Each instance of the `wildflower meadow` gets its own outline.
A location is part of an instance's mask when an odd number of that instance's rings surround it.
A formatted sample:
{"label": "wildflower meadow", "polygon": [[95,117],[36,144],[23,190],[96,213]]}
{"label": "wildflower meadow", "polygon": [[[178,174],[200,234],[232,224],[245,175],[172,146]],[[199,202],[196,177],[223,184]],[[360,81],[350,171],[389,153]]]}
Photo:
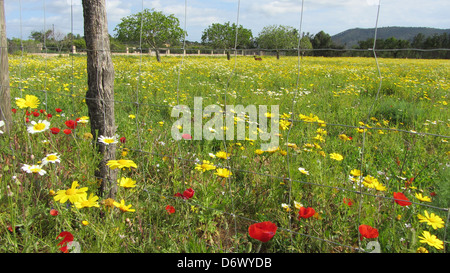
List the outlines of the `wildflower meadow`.
{"label": "wildflower meadow", "polygon": [[[260,62],[250,56],[237,56],[233,59],[210,56],[163,56],[160,63],[148,55],[113,56],[115,74],[114,99],[117,135],[93,139],[85,98],[87,88],[86,55],[51,56],[11,55],[9,60],[13,121],[12,134],[0,136],[0,252],[49,253],[64,252],[101,253],[225,253],[338,253],[377,252],[387,253],[448,252],[450,190],[449,149],[449,77],[450,64],[449,60],[379,59],[379,72],[373,58],[272,57],[263,55]],[[95,146],[117,147],[116,159],[106,163],[111,170],[118,170],[117,193],[113,200],[99,194],[100,180],[94,175],[100,159]],[[173,109],[182,104],[195,111],[194,98],[202,98],[201,131],[213,134],[213,139],[195,139],[194,128],[187,129],[175,122],[181,117],[173,115]],[[267,106],[268,128],[261,127],[261,118],[251,122],[249,115],[237,109],[241,106]],[[260,148],[267,142],[260,136],[275,130],[279,145],[266,149]],[[240,127],[245,129],[244,137],[223,138],[223,134]],[[179,130],[181,138],[174,139],[172,130]],[[233,114],[231,125],[222,118]],[[215,111],[204,111],[210,105],[216,106]]]}

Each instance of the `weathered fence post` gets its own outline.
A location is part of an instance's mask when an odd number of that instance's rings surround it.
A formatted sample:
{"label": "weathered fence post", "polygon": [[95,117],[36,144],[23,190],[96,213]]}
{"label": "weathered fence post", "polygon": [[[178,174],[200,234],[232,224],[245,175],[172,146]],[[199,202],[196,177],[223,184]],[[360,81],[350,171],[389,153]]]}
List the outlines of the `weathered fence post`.
{"label": "weathered fence post", "polygon": [[[109,137],[115,136],[116,132],[114,109],[114,68],[111,56],[110,47],[110,42],[108,33],[105,0],[82,0],[83,7],[84,27],[84,31],[87,49],[87,60],[88,90],[86,94],[86,102],[91,123],[91,132],[94,138],[94,143],[97,143],[98,137],[102,135]],[[112,145],[97,144],[98,151],[101,155],[102,159],[95,173],[96,177],[101,179],[100,195],[105,195],[113,199],[117,191],[117,170],[112,170],[105,164],[110,160],[115,159],[116,148],[114,144]]]}
{"label": "weathered fence post", "polygon": [[5,19],[4,0],[0,0],[0,40],[1,38],[0,47],[0,110],[0,120],[3,120],[5,122],[5,126],[1,130],[8,134],[10,130],[12,124],[11,103],[9,83],[8,51],[7,46],[6,26]]}

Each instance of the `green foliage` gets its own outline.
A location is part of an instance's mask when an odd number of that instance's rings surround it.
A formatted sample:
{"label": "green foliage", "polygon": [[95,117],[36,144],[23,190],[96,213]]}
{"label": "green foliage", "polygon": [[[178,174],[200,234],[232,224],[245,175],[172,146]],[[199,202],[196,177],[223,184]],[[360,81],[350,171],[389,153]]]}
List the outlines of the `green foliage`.
{"label": "green foliage", "polygon": [[159,57],[157,49],[169,45],[173,46],[179,44],[184,35],[184,31],[180,26],[179,19],[172,14],[170,15],[165,15],[159,11],[145,9],[144,11],[122,18],[120,22],[115,29],[116,33],[115,38],[124,43],[131,43],[138,44],[142,39],[142,46],[146,46],[156,50],[158,62],[159,61]]}
{"label": "green foliage", "polygon": [[[218,23],[214,23],[207,28],[203,31],[201,39],[203,44],[209,45],[216,49],[223,49],[228,51],[236,46],[236,48],[248,48],[252,46],[252,40],[253,36],[251,30],[245,28],[241,25],[238,26],[234,23],[227,22],[223,24]],[[236,35],[236,30],[237,32],[237,38]]]}

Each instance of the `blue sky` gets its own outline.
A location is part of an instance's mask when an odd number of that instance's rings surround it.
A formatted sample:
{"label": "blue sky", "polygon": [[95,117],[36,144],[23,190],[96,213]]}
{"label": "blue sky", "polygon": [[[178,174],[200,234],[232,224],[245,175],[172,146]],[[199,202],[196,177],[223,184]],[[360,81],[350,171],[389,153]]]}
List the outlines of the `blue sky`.
{"label": "blue sky", "polygon": [[[180,19],[182,28],[186,21],[186,28],[188,35],[187,40],[200,41],[202,31],[213,23],[236,22],[238,13],[238,0],[110,0],[106,0],[110,34],[114,34],[114,29],[122,18],[140,11],[144,8],[159,10],[166,14],[173,14]],[[57,31],[65,34],[71,32],[83,35],[83,20],[81,0],[5,0],[5,8],[8,39],[13,37],[27,39],[32,31],[39,31],[53,28]],[[375,26],[378,0],[304,0],[302,31],[314,34],[322,30],[332,35],[336,34],[350,28],[371,28]],[[380,16],[378,26],[408,26],[446,28],[450,28],[450,1],[446,0],[381,0]],[[273,25],[287,25],[298,29],[300,24],[301,0],[241,0],[239,7],[239,24],[252,30],[254,36],[257,36],[264,26]]]}

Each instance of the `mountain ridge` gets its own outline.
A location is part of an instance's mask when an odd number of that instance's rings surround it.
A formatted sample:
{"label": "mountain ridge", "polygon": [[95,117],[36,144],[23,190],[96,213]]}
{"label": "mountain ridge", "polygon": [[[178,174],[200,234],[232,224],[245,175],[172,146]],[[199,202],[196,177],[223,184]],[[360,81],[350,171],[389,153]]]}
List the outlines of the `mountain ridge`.
{"label": "mountain ridge", "polygon": [[[417,34],[421,33],[425,35],[425,37],[431,36],[435,34],[450,33],[450,29],[445,29],[426,27],[411,27],[391,26],[389,27],[379,27],[377,30],[377,39],[386,39],[391,37],[395,37],[396,39],[407,40],[411,41]],[[358,44],[358,41],[364,41],[370,38],[374,38],[375,28],[351,28],[353,29],[348,29],[335,35],[331,36],[333,43],[350,48],[353,46]]]}

